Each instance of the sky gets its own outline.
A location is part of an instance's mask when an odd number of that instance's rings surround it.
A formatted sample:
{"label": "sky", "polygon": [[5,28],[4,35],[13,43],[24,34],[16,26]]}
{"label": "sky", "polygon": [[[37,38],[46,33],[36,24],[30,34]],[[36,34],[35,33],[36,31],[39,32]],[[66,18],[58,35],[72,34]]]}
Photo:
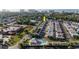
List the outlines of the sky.
{"label": "sky", "polygon": [[68,9],[66,8],[71,9],[77,9],[78,8],[79,10],[79,1],[77,0],[1,0],[0,3],[0,9],[53,9],[51,8],[58,9]]}

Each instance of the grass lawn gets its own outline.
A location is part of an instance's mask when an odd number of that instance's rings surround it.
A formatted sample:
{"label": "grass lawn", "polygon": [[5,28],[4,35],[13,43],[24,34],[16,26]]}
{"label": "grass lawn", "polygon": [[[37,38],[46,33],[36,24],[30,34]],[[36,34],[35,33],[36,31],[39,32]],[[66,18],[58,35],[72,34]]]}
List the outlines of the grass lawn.
{"label": "grass lawn", "polygon": [[9,43],[11,46],[16,44],[21,38],[22,40],[22,38],[26,33],[23,31],[21,32],[16,35],[12,36],[10,40],[9,39]]}
{"label": "grass lawn", "polygon": [[9,41],[10,46],[11,45],[15,45],[20,39],[16,34],[16,36],[12,36],[10,40]]}

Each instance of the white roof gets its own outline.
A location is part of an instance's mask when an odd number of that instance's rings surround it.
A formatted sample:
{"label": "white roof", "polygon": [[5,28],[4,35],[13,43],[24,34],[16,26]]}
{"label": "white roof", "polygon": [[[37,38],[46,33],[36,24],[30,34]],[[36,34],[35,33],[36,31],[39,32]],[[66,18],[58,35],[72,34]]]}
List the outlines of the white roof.
{"label": "white roof", "polygon": [[78,34],[79,32],[79,27],[77,30]]}
{"label": "white roof", "polygon": [[3,29],[4,32],[11,31],[17,31],[15,30],[19,29],[19,27],[11,27]]}
{"label": "white roof", "polygon": [[2,39],[3,35],[0,34],[0,39]]}

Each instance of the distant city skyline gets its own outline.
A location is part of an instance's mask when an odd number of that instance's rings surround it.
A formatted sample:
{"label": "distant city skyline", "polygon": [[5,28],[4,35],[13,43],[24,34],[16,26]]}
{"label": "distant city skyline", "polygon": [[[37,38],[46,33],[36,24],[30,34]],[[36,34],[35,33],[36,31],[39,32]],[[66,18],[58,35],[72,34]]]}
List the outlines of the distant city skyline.
{"label": "distant city skyline", "polygon": [[[78,12],[79,14],[79,9],[24,9],[24,12],[25,11],[31,10],[44,11],[54,10],[54,12],[63,12],[61,11],[70,12]],[[8,11],[13,12],[18,12],[23,9],[0,9],[0,11],[6,11],[4,12]]]}

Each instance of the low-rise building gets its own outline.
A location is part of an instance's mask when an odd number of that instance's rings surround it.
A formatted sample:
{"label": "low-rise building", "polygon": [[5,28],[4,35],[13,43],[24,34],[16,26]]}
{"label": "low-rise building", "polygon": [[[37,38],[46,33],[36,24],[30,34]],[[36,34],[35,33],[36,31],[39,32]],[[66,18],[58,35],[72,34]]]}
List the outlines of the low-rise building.
{"label": "low-rise building", "polygon": [[51,20],[48,24],[47,29],[46,27],[47,31],[46,29],[46,35],[50,37],[53,37],[54,35],[54,31],[53,33],[54,27],[54,25],[52,21]]}
{"label": "low-rise building", "polygon": [[57,20],[55,23],[55,34],[57,39],[64,39],[64,35],[60,26],[59,22]]}
{"label": "low-rise building", "polygon": [[11,27],[3,28],[2,30],[2,34],[6,35],[7,34],[16,34],[19,30],[20,32],[21,27],[17,26],[9,26]]}
{"label": "low-rise building", "polygon": [[77,30],[78,26],[77,23],[73,22],[68,22],[70,23],[66,22],[65,21],[64,25],[68,31],[71,36],[71,37],[78,36],[79,36],[78,32],[77,34]]}
{"label": "low-rise building", "polygon": [[41,39],[33,38],[30,40],[31,45],[34,46],[39,46],[48,45],[48,43],[45,39]]}

